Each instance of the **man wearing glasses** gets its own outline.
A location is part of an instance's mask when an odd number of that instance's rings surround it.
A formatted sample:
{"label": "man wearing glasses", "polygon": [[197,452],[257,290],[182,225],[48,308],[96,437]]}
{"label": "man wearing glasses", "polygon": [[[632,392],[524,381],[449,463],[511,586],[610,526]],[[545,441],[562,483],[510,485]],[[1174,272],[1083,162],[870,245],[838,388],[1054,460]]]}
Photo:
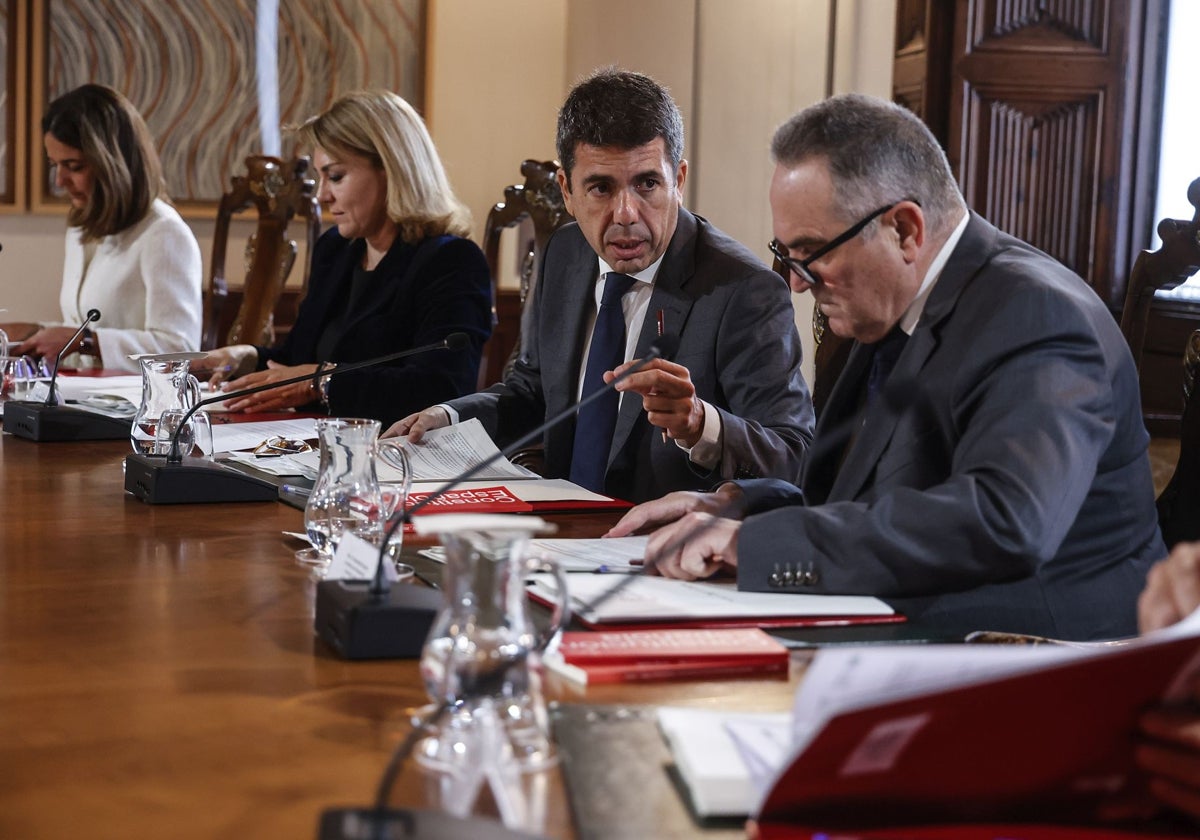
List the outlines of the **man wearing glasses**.
{"label": "man wearing glasses", "polygon": [[618,390],[580,410],[577,420],[552,427],[545,433],[545,473],[629,501],[644,501],[678,489],[707,489],[723,478],[770,476],[797,480],[812,435],[813,409],[800,369],[800,345],[787,286],[744,247],[681,206],[687,173],[681,114],[666,89],[642,74],[606,68],[575,86],[560,112],[558,125],[559,183],[575,223],[564,226],[551,238],[522,337],[522,352],[502,384],[401,419],[386,434],[408,434],[415,443],[426,431],[460,419],[479,418],[500,446],[506,445],[601,387],[646,353],[658,335],[678,336],[680,346],[672,359],[657,359],[619,383]]}
{"label": "man wearing glasses", "polygon": [[1077,639],[1134,635],[1137,597],[1151,563],[1166,553],[1158,530],[1136,371],[1115,321],[1091,288],[1060,263],[968,212],[946,159],[934,138],[913,114],[893,104],[861,96],[842,96],[806,108],[778,129],[772,149],[776,165],[770,193],[775,239],[771,248],[788,268],[794,292],[811,291],[833,332],[856,342],[821,416],[800,489],[780,481],[734,482],[708,494],[675,494],[632,510],[612,532],[617,535],[668,522],[651,537],[647,559],[664,575],[689,579],[734,571],[740,588],[757,591],[869,594],[886,598],[911,619],[947,632],[993,629]]}

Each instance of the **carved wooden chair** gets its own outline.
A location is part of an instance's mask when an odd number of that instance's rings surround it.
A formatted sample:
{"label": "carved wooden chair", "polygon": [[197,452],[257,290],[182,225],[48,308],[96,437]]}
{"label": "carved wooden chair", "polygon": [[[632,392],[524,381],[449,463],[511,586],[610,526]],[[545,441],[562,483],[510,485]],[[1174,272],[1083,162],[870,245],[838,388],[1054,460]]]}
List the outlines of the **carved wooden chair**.
{"label": "carved wooden chair", "polygon": [[520,171],[525,177],[525,184],[505,187],[503,200],[491,209],[483,227],[484,251],[493,281],[493,301],[497,299],[496,283],[500,273],[500,242],[504,229],[519,227],[519,268],[521,316],[519,325],[497,325],[497,331],[485,347],[480,369],[479,387],[483,388],[501,379],[519,352],[521,332],[525,325],[525,311],[540,273],[542,258],[549,238],[558,227],[573,219],[566,210],[556,177],[558,162],[527,159],[521,163]]}
{"label": "carved wooden chair", "polygon": [[1200,269],[1200,177],[1191,183],[1188,189],[1188,200],[1196,210],[1191,222],[1164,218],[1158,225],[1158,233],[1164,245],[1157,251],[1143,251],[1134,263],[1128,282],[1121,320],[1121,329],[1129,345],[1140,374],[1148,324],[1155,291],[1175,288]]}
{"label": "carved wooden chair", "polygon": [[1184,355],[1184,385],[1183,389],[1184,407],[1181,425],[1180,454],[1173,476],[1158,498],[1157,506],[1160,526],[1165,541],[1170,548],[1180,541],[1200,540],[1200,398],[1195,395],[1200,382],[1200,329],[1190,335]]}
{"label": "carved wooden chair", "polygon": [[[202,349],[208,350],[231,343],[273,344],[274,338],[274,312],[296,259],[297,243],[288,237],[288,225],[296,215],[304,220],[309,255],[320,232],[320,211],[316,196],[316,181],[311,176],[309,158],[300,157],[290,162],[267,156],[247,156],[246,174],[233,176],[231,189],[220,200],[214,233],[211,265],[204,291],[204,311]],[[231,293],[225,280],[225,262],[231,220],[234,215],[252,207],[258,212],[257,224],[245,247],[246,272],[239,306],[232,312],[237,292]],[[309,266],[306,260],[303,275],[301,298],[307,287]]]}
{"label": "carved wooden chair", "polygon": [[[1188,200],[1196,210],[1191,222],[1164,218],[1159,224],[1158,232],[1163,244],[1157,252],[1143,251],[1136,260],[1130,275],[1121,322],[1121,329],[1129,344],[1140,374],[1154,294],[1159,289],[1173,289],[1200,269],[1200,177],[1188,187]],[[1180,455],[1172,478],[1159,497],[1157,505],[1160,526],[1168,548],[1179,541],[1200,539],[1200,398],[1195,397],[1200,371],[1200,329],[1188,338],[1183,357],[1183,410],[1181,424]]]}

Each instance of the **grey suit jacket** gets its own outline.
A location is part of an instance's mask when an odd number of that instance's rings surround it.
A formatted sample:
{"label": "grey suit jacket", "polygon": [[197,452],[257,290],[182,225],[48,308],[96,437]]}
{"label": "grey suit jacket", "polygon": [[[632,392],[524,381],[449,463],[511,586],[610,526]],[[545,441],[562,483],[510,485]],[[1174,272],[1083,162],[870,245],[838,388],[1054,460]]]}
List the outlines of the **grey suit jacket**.
{"label": "grey suit jacket", "polygon": [[[808,390],[799,371],[801,351],[787,285],[743,247],[702,219],[683,210],[657,276],[647,315],[635,351],[642,358],[657,335],[657,311],[663,311],[666,329],[681,339],[674,361],[687,367],[699,396],[721,412],[723,456],[718,466],[706,472],[690,462],[686,453],[651,427],[636,394],[623,397],[609,456],[606,490],[611,495],[639,503],[678,489],[708,489],[721,479],[769,476],[797,481],[815,422]],[[594,307],[594,287],[598,270],[597,256],[574,223],[558,230],[549,243],[532,306],[531,329],[524,334],[521,354],[507,378],[488,390],[450,402],[463,420],[477,416],[502,447],[575,402],[588,317]],[[546,473],[552,477],[565,477],[569,472],[574,430],[573,418],[545,433]]]}
{"label": "grey suit jacket", "polygon": [[[887,598],[909,616],[949,630],[996,629],[1074,638],[1130,636],[1136,632],[1136,601],[1150,563],[1166,554],[1157,525],[1136,370],[1113,317],[1086,283],[1052,258],[1003,233],[973,214],[882,394],[859,418],[857,405],[871,348],[855,347],[823,413],[803,484],[806,507],[799,506],[799,490],[779,483],[745,485],[753,509],[770,511],[747,518],[738,540],[740,588],[871,594]],[[840,444],[852,428],[858,431],[839,468]]]}

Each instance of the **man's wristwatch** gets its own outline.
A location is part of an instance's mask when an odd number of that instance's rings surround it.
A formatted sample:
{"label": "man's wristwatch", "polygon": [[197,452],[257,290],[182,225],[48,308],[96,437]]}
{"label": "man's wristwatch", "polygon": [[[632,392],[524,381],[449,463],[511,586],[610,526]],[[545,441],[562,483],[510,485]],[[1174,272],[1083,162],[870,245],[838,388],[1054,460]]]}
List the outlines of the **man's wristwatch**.
{"label": "man's wristwatch", "polygon": [[323,375],[335,368],[337,364],[327,363],[322,363],[318,366],[316,388],[316,395],[327,412],[329,409],[329,384],[331,376],[327,375]]}

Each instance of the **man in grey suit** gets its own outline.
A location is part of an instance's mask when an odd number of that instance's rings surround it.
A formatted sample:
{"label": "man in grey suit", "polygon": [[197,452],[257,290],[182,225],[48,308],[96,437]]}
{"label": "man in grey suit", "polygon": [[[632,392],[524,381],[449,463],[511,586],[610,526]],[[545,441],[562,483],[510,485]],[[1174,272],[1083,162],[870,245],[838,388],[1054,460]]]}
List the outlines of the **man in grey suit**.
{"label": "man in grey suit", "polygon": [[681,115],[667,91],[645,75],[611,69],[598,72],[574,87],[559,115],[557,144],[561,165],[558,177],[567,207],[577,221],[559,230],[549,242],[519,358],[502,384],[407,417],[388,430],[389,435],[408,433],[415,443],[427,430],[477,416],[502,447],[617,377],[665,331],[679,338],[673,360],[657,359],[620,382],[604,412],[581,411],[578,420],[550,428],[544,437],[546,472],[632,502],[656,498],[674,489],[709,489],[722,479],[770,476],[797,481],[815,421],[808,392],[799,370],[801,351],[787,285],[742,246],[680,206],[687,173]]}
{"label": "man in grey suit", "polygon": [[794,291],[810,290],[835,333],[857,340],[820,420],[801,489],[782,482],[730,483],[709,494],[676,494],[632,510],[612,532],[618,536],[654,524],[670,523],[652,535],[648,559],[665,575],[692,579],[735,568],[740,589],[759,591],[870,594],[886,598],[911,618],[943,630],[997,629],[1078,639],[1124,636],[1136,633],[1136,599],[1151,563],[1166,553],[1158,531],[1136,371],[1112,316],[1089,287],[1063,265],[967,211],[943,152],[920,120],[897,105],[861,96],[842,96],[808,107],[782,126],[774,137],[771,197],[776,251],[789,266]]}

